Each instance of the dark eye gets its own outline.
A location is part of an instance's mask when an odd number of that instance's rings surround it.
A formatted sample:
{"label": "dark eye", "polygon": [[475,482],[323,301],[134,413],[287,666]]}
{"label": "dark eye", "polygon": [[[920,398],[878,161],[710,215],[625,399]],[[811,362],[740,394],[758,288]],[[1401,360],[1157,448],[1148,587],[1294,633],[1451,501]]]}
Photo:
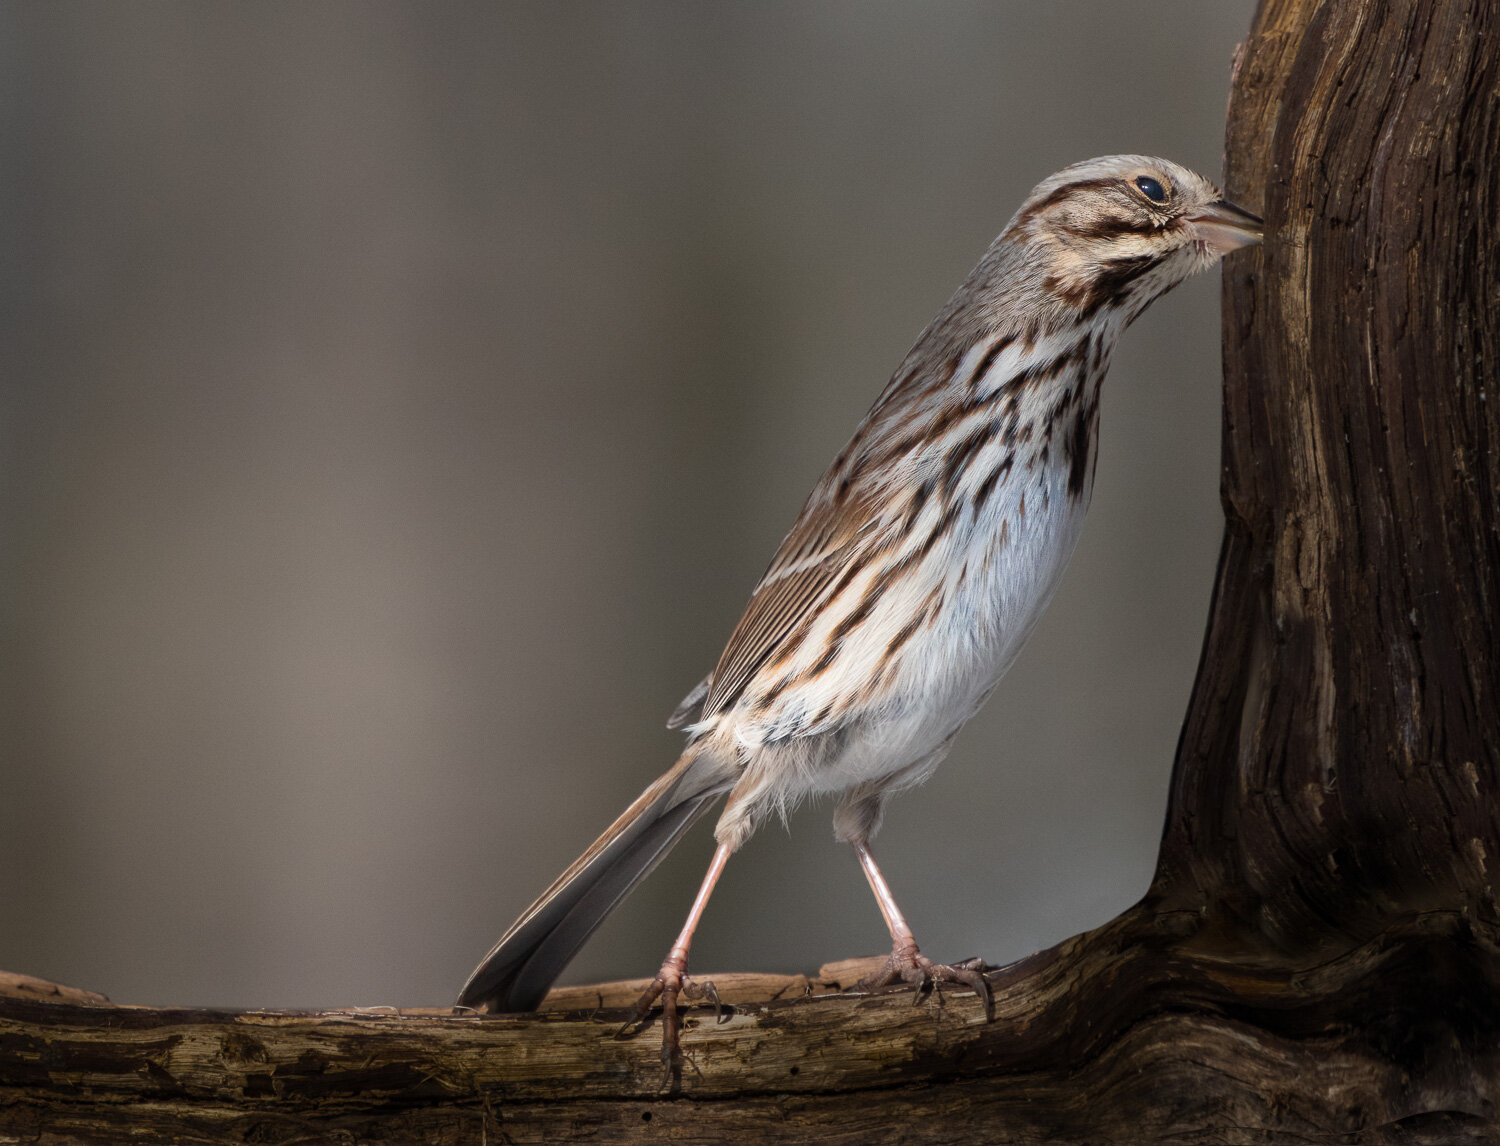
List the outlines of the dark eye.
{"label": "dark eye", "polygon": [[1164,204],[1167,200],[1167,193],[1160,182],[1148,176],[1141,176],[1134,180],[1136,186],[1147,199],[1157,204]]}

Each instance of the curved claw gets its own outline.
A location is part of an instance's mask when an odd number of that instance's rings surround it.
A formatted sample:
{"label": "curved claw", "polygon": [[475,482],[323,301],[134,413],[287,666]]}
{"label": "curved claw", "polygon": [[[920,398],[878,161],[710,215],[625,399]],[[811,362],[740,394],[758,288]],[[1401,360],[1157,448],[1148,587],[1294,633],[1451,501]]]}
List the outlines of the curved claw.
{"label": "curved claw", "polygon": [[703,983],[691,982],[685,979],[682,994],[684,998],[694,1002],[706,1001],[714,1007],[716,1025],[721,1024],[733,1013],[733,1008],[723,1003],[712,980]]}
{"label": "curved claw", "polygon": [[916,988],[912,1004],[918,1004],[929,987],[940,992],[940,982],[960,983],[972,990],[983,1006],[986,1021],[993,1020],[993,1002],[987,981],[982,972],[983,962],[979,960],[966,960],[950,965],[935,963],[921,954],[914,944],[896,945],[882,968],[855,983],[855,990],[871,991],[899,982],[910,983]]}
{"label": "curved claw", "polygon": [[637,1002],[634,1013],[616,1032],[613,1037],[617,1039],[632,1037],[645,1027],[656,1000],[668,990],[668,984],[661,973],[652,981]]}
{"label": "curved claw", "polygon": [[660,999],[662,1008],[662,1043],[661,1060],[667,1071],[667,1079],[679,1076],[684,1062],[692,1063],[682,1053],[680,1043],[679,999],[695,1002],[703,999],[714,1005],[716,1022],[724,1022],[724,1013],[732,1009],[723,1004],[713,983],[709,981],[700,984],[689,980],[683,969],[669,961],[647,987],[636,1004],[635,1013],[616,1031],[615,1038],[633,1037],[648,1026],[654,1006]]}

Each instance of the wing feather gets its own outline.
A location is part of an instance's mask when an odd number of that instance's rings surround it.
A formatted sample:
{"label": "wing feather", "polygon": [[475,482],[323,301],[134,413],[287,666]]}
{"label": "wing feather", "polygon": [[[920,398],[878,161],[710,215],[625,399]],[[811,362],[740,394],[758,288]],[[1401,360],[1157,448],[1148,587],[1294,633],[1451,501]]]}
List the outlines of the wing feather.
{"label": "wing feather", "polygon": [[700,718],[705,719],[734,705],[757,672],[775,656],[789,637],[824,606],[834,582],[878,532],[867,499],[833,500],[819,497],[820,486],[787,536],[754,592],[719,661]]}
{"label": "wing feather", "polygon": [[929,443],[918,431],[930,425],[944,407],[939,397],[983,332],[958,311],[958,294],[919,339],[838,458],[820,480],[755,590],[712,675],[698,720],[705,720],[735,705],[755,676],[832,598],[842,577],[887,536],[897,520],[892,498],[881,486],[901,458],[912,456]]}
{"label": "wing feather", "polygon": [[680,703],[668,719],[666,727],[675,730],[698,719],[703,705],[713,681],[711,674],[698,683]]}

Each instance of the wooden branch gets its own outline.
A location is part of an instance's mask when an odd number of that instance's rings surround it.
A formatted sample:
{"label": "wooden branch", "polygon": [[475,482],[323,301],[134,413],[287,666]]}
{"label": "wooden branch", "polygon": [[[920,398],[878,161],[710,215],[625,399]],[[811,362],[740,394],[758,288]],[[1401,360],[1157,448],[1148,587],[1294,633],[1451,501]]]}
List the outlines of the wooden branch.
{"label": "wooden branch", "polygon": [[1238,953],[1185,955],[1181,942],[1194,920],[1137,912],[992,975],[997,1020],[987,1024],[972,993],[950,990],[916,1005],[907,991],[868,997],[827,993],[869,968],[859,961],[828,968],[814,980],[782,976],[716,977],[731,1007],[717,1022],[711,1007],[694,1009],[683,1043],[698,1072],[664,1081],[656,1033],[615,1038],[641,982],[560,991],[548,1001],[591,1008],[521,1017],[454,1016],[428,1011],[229,1012],[0,999],[0,1129],[46,1141],[114,1142],[128,1134],[185,1142],[416,1141],[643,1141],[674,1137],[781,1142],[1308,1142],[1389,1141],[1489,1142],[1500,1089],[1500,1044],[1486,1038],[1431,1056],[1412,1032],[1436,1029],[1455,1016],[1390,1008],[1389,980],[1466,979],[1475,997],[1500,998],[1492,957],[1450,966],[1455,944],[1493,956],[1500,933],[1477,934],[1459,913],[1439,912],[1404,923],[1329,962],[1247,967]]}

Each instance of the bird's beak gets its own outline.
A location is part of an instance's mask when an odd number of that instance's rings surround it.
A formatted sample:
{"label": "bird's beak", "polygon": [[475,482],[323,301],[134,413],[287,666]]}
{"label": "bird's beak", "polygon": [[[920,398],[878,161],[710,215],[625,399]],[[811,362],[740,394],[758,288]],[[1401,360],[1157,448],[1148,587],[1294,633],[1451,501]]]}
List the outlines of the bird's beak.
{"label": "bird's beak", "polygon": [[1261,242],[1263,237],[1262,219],[1255,215],[1227,201],[1220,199],[1186,216],[1185,220],[1194,232],[1194,237],[1216,253],[1222,255],[1234,250]]}

